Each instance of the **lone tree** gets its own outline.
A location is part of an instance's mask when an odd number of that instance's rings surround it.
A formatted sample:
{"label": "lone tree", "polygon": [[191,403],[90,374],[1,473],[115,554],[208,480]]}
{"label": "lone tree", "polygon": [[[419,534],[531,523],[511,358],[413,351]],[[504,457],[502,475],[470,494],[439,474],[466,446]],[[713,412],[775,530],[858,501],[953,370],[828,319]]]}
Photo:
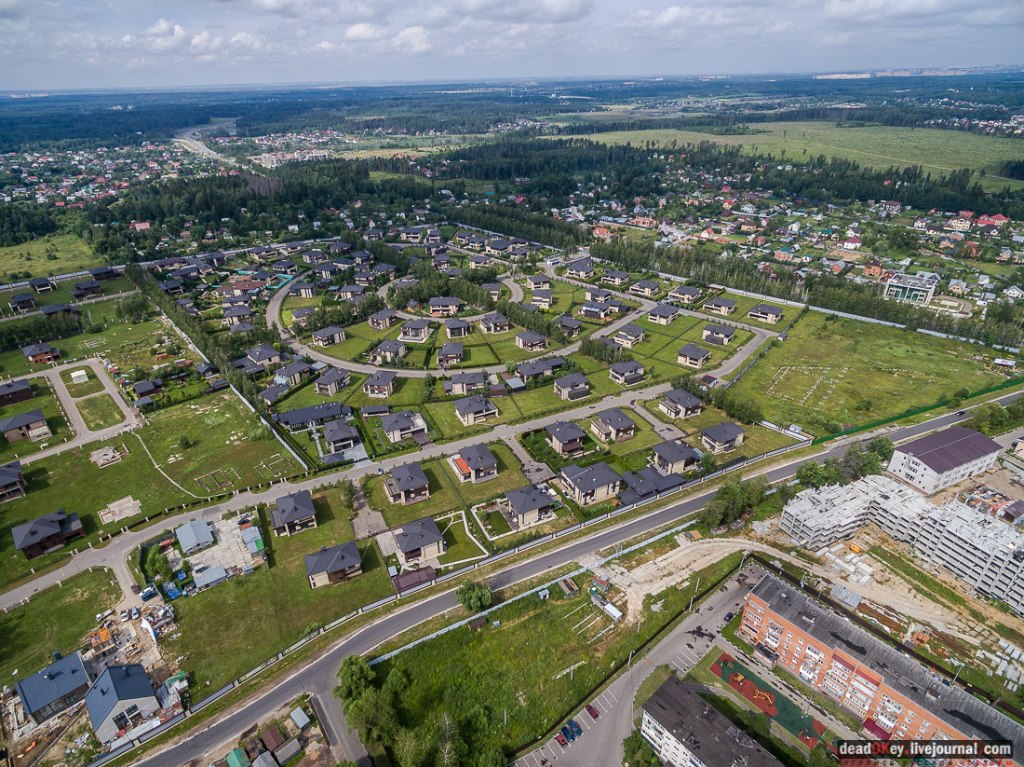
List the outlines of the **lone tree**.
{"label": "lone tree", "polygon": [[364,657],[357,655],[350,655],[344,659],[338,672],[339,685],[335,689],[336,696],[346,703],[351,703],[362,697],[363,693],[374,684],[375,674]]}
{"label": "lone tree", "polygon": [[456,593],[458,601],[468,610],[477,612],[487,609],[492,603],[492,594],[489,588],[483,583],[472,581],[467,581],[458,588]]}

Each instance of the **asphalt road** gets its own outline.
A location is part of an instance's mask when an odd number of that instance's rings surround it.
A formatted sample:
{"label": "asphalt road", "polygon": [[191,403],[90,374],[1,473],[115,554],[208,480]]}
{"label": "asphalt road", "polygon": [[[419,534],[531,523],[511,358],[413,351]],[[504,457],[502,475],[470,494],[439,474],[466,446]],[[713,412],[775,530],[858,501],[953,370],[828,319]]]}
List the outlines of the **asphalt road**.
{"label": "asphalt road", "polygon": [[[293,697],[310,691],[319,697],[331,731],[338,734],[345,731],[344,718],[337,700],[330,694],[336,671],[344,657],[354,653],[365,654],[398,634],[454,608],[457,604],[453,590],[411,604],[406,608],[388,615],[344,638],[306,666],[268,688],[255,694],[243,707],[221,717],[184,741],[145,758],[136,764],[146,767],[179,767],[237,739],[240,733]],[[571,542],[563,547],[509,567],[497,573],[487,581],[493,589],[500,589],[522,581],[538,577],[551,570],[584,559],[602,549],[619,544],[697,512],[713,497],[715,490],[710,490],[648,514]],[[790,478],[799,466],[808,461],[821,461],[829,457],[841,457],[848,445],[865,437],[836,442],[827,452],[756,473],[776,482]],[[917,425],[888,430],[887,434],[895,441],[902,441],[964,420],[968,417],[950,413]],[[1022,394],[1016,392],[997,399],[1002,405],[1012,401]],[[348,753],[339,748],[336,757]]]}

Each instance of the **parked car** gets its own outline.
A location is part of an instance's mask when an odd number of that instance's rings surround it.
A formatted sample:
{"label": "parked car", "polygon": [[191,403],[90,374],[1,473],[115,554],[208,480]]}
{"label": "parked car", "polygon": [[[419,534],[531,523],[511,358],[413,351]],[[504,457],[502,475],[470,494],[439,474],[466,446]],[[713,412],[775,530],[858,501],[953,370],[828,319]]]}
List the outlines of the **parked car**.
{"label": "parked car", "polygon": [[568,742],[564,735],[559,731],[555,736],[555,740],[560,746],[565,747],[568,745]]}
{"label": "parked car", "polygon": [[591,704],[586,704],[586,710],[588,714],[593,720],[597,720],[599,717],[599,713],[597,709]]}
{"label": "parked car", "polygon": [[140,612],[138,607],[131,607],[131,620],[138,620],[140,617]]}
{"label": "parked car", "polygon": [[107,609],[106,611],[95,614],[95,619],[97,623],[101,622],[108,617],[113,614],[113,609]]}
{"label": "parked car", "polygon": [[583,729],[574,719],[570,719],[567,724],[571,729],[575,736],[578,737],[583,734]]}
{"label": "parked car", "polygon": [[725,615],[725,621],[728,622],[732,620],[735,615],[735,613],[731,611]]}
{"label": "parked car", "polygon": [[131,590],[134,595],[138,595],[141,591],[141,587],[137,584],[132,584],[131,589]]}
{"label": "parked car", "polygon": [[561,734],[570,742],[575,742],[576,736],[572,729],[568,725],[564,725],[560,730]]}
{"label": "parked car", "polygon": [[128,621],[129,619],[129,612],[126,610],[122,610],[120,613],[120,621],[123,623]]}

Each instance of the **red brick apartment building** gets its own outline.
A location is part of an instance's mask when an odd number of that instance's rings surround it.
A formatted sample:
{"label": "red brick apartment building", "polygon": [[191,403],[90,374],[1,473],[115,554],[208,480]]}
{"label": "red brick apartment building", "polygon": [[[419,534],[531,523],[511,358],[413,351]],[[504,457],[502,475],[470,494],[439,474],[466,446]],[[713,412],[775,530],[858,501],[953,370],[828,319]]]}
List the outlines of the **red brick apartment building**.
{"label": "red brick apartment building", "polygon": [[942,678],[910,656],[872,636],[845,617],[821,605],[797,589],[768,574],[747,595],[739,634],[755,645],[757,657],[768,664],[781,667],[837,702],[863,721],[862,731],[874,739],[961,739],[1008,740],[1014,744],[1014,759],[1004,763],[1020,766],[1024,761],[1024,727],[960,688],[946,685]]}

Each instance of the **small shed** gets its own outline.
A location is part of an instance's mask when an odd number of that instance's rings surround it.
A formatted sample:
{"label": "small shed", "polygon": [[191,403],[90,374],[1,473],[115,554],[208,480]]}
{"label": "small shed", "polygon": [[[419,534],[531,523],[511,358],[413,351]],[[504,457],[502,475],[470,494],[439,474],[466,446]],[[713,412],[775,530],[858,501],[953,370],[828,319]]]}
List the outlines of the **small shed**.
{"label": "small shed", "polygon": [[279,728],[276,724],[272,724],[265,729],[261,735],[261,740],[268,751],[274,751],[286,742],[284,737],[283,737]]}
{"label": "small shed", "polygon": [[244,750],[240,748],[236,748],[227,754],[226,761],[227,767],[250,767],[251,763]]}
{"label": "small shed", "polygon": [[73,384],[85,384],[89,379],[87,370],[83,369],[79,369],[72,372],[70,377]]}
{"label": "small shed", "polygon": [[278,767],[278,764],[271,753],[268,751],[260,754],[253,760],[252,767]]}
{"label": "small shed", "polygon": [[290,717],[294,724],[298,727],[300,731],[303,730],[310,725],[311,720],[302,708],[297,707],[290,712]]}
{"label": "small shed", "polygon": [[283,764],[300,753],[302,749],[297,738],[292,738],[285,743],[273,752],[275,758],[279,764]]}
{"label": "small shed", "polygon": [[484,627],[487,621],[485,617],[479,617],[467,624],[469,629],[472,631],[478,631]]}

